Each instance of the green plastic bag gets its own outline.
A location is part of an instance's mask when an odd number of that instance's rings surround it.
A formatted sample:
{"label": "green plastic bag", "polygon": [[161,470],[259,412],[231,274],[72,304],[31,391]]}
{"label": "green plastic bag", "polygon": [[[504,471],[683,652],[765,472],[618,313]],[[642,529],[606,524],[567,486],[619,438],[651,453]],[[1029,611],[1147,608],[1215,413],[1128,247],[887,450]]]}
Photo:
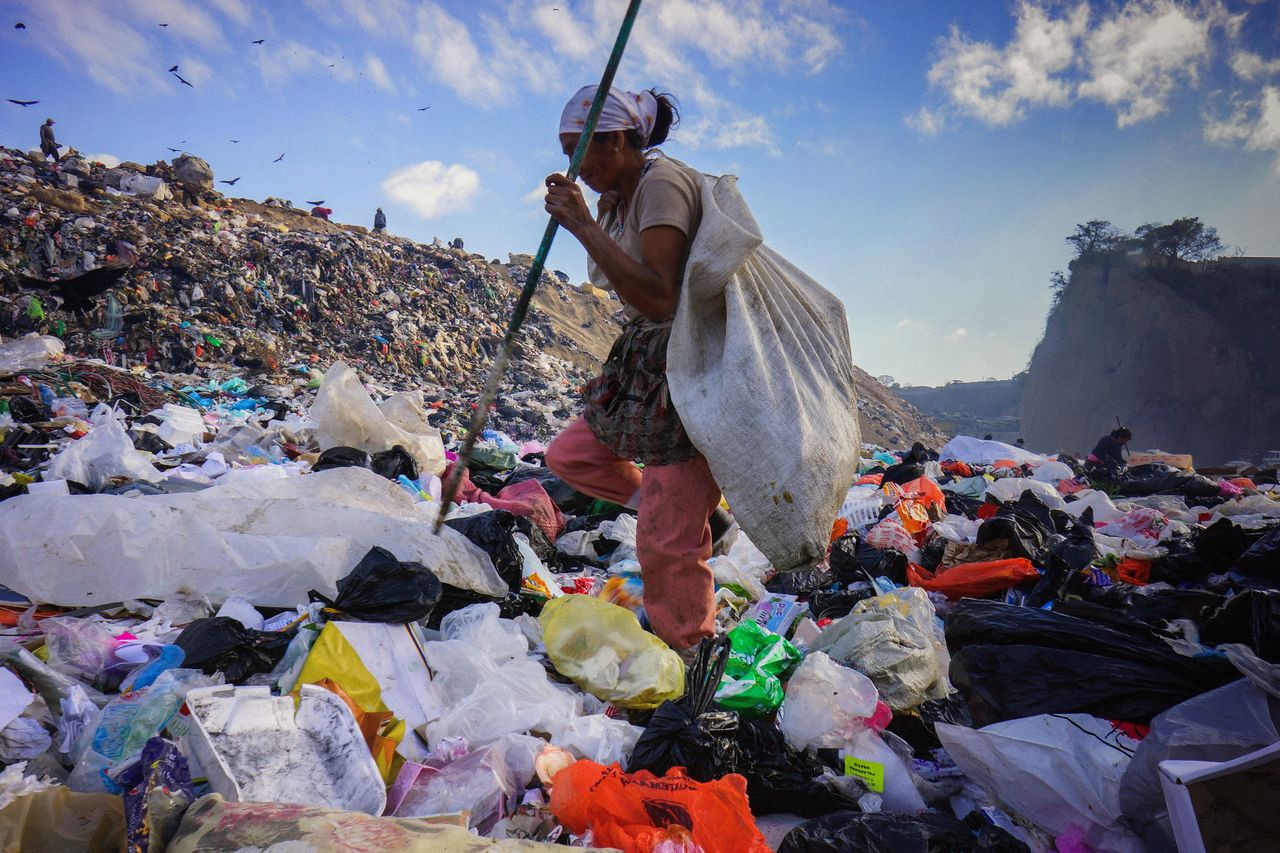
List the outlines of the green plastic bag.
{"label": "green plastic bag", "polygon": [[773,633],[751,620],[745,620],[728,633],[731,649],[729,660],[715,696],[715,702],[721,708],[737,711],[742,717],[761,717],[776,711],[785,696],[782,681],[802,660],[802,654],[783,637]]}

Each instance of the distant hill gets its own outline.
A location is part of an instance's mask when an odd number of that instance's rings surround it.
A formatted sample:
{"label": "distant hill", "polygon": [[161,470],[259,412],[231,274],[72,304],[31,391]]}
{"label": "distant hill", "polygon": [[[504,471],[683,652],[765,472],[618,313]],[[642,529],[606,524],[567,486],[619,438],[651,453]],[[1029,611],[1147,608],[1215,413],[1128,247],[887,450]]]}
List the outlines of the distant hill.
{"label": "distant hill", "polygon": [[1086,256],[1076,261],[1030,364],[1022,395],[1022,426],[1030,447],[1088,451],[1099,436],[1115,426],[1117,417],[1135,433],[1131,449],[1153,448],[1194,454],[1197,464],[1215,464],[1237,459],[1253,459],[1269,449],[1280,449],[1280,350],[1276,344],[1280,320],[1280,258],[1243,258],[1201,263],[1153,264],[1135,253],[1103,262]]}

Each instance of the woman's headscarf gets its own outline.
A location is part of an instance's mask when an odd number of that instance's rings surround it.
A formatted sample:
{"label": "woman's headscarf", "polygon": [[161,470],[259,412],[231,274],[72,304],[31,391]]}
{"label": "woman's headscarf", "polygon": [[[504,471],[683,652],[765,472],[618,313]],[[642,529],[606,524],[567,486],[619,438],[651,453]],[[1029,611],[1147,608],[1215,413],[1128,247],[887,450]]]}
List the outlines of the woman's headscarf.
{"label": "woman's headscarf", "polygon": [[[651,92],[645,91],[635,93],[612,87],[606,98],[596,128],[596,132],[626,131],[635,130],[647,141],[653,129],[657,114],[657,100]],[[559,133],[581,133],[599,85],[588,85],[579,90],[567,103],[562,113]]]}

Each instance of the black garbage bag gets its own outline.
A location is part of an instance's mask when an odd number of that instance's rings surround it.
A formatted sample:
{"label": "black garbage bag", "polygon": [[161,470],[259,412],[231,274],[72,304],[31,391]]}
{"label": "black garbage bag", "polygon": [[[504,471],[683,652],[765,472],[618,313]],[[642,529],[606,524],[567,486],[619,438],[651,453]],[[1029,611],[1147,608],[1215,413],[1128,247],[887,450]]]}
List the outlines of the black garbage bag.
{"label": "black garbage bag", "polygon": [[1016,501],[1001,504],[995,515],[983,522],[978,530],[976,541],[977,545],[986,545],[1001,541],[1009,542],[1010,555],[1029,559],[1038,566],[1046,566],[1052,538],[1057,531],[1049,509],[1030,489],[1022,493]]}
{"label": "black garbage bag", "polygon": [[1063,614],[987,600],[964,599],[953,608],[946,623],[947,646],[952,653],[950,679],[964,697],[978,726],[1038,714],[1079,712],[1142,723],[1174,704],[1239,677],[1235,669],[1222,657],[1187,658],[1178,654],[1163,642],[1143,640],[1112,628]]}
{"label": "black garbage bag", "polygon": [[821,591],[827,590],[837,585],[835,573],[819,568],[809,570],[779,573],[765,583],[765,588],[771,592],[804,598]]}
{"label": "black garbage bag", "polygon": [[727,636],[703,641],[698,648],[694,664],[687,670],[685,695],[677,701],[666,700],[656,709],[635,746],[626,772],[633,773],[643,769],[662,777],[673,766],[685,766],[691,779],[701,782],[711,781],[738,770],[743,762],[736,736],[740,724],[737,712],[712,710],[712,704],[731,651]]}
{"label": "black garbage bag", "polygon": [[848,615],[859,601],[875,597],[877,593],[868,581],[853,584],[853,588],[830,591],[821,590],[813,593],[808,602],[810,612],[815,622],[825,618],[836,619]]}
{"label": "black garbage bag", "polygon": [[900,585],[906,585],[906,573],[908,561],[905,555],[893,549],[881,550],[868,545],[856,534],[848,534],[832,545],[829,558],[829,564],[837,582],[843,586],[862,581],[870,582],[881,575],[887,577]]}
{"label": "black garbage bag", "polygon": [[442,591],[442,584],[435,574],[420,563],[400,561],[386,549],[374,546],[350,573],[337,582],[337,595],[332,601],[314,590],[310,592],[311,601],[322,601],[333,617],[340,620],[404,624],[426,618],[439,601]]}
{"label": "black garbage bag", "polygon": [[962,853],[982,851],[993,853],[1028,853],[1029,848],[1006,831],[972,816],[965,823],[943,812],[929,811],[913,814],[889,812],[867,813],[852,810],[832,813],[800,824],[789,832],[778,849],[778,853]]}
{"label": "black garbage bag", "polygon": [[1028,595],[1027,606],[1038,607],[1048,602],[1065,598],[1072,587],[1083,587],[1080,571],[1090,565],[1099,554],[1095,540],[1092,508],[1087,508],[1081,515],[1079,521],[1072,523],[1067,536],[1051,535],[1048,542],[1048,569]]}
{"label": "black garbage bag", "polygon": [[812,750],[798,751],[789,745],[776,725],[767,720],[740,720],[736,737],[742,763],[737,771],[747,779],[747,792],[752,814],[758,816],[776,813],[789,813],[804,817],[816,817],[833,811],[856,808],[856,800],[839,787],[828,784],[823,776],[824,766]]}
{"label": "black garbage bag", "polygon": [[1219,645],[1227,643],[1242,643],[1251,647],[1262,659],[1274,664],[1280,664],[1280,591],[1247,590],[1230,598],[1203,624],[1200,634],[1201,642],[1212,645]]}
{"label": "black garbage bag", "polygon": [[50,409],[41,402],[38,402],[27,396],[14,396],[9,399],[9,412],[15,422],[22,423],[34,423],[48,421],[52,417]]}
{"label": "black garbage bag", "polygon": [[1277,527],[1254,542],[1234,562],[1233,569],[1241,574],[1280,582],[1280,527]]}
{"label": "black garbage bag", "polygon": [[1210,574],[1226,573],[1258,540],[1260,535],[1241,529],[1227,518],[1222,518],[1200,532],[1191,542],[1185,537],[1179,537],[1163,543],[1169,553],[1152,566],[1151,580],[1172,584],[1203,582]]}
{"label": "black garbage bag", "polygon": [[515,520],[515,530],[526,537],[532,550],[548,568],[553,569],[558,567],[560,555],[553,544],[542,530],[528,518],[517,516]]}
{"label": "black garbage bag", "polygon": [[492,597],[444,583],[440,600],[425,621],[427,628],[439,629],[443,618],[450,613],[478,603],[495,603],[499,608],[500,618],[513,619],[523,614],[537,617],[547,601],[540,597],[512,592],[503,597]]}
{"label": "black garbage bag", "polygon": [[390,449],[374,454],[370,460],[370,466],[374,472],[387,479],[395,480],[402,475],[411,480],[416,480],[418,476],[418,470],[416,462],[406,449],[398,444]]}
{"label": "black garbage bag", "polygon": [[981,499],[959,494],[955,492],[944,490],[944,497],[947,514],[960,515],[974,521],[977,517],[978,511],[985,501]]}
{"label": "black garbage bag", "polygon": [[523,578],[523,559],[513,535],[516,529],[514,515],[504,510],[492,510],[477,515],[445,521],[446,525],[461,533],[490,556],[499,575],[512,592],[518,592]]}
{"label": "black garbage bag", "polygon": [[1123,609],[1129,617],[1157,628],[1162,628],[1168,622],[1178,619],[1190,619],[1199,625],[1225,601],[1224,596],[1205,590],[1164,589],[1142,594],[1131,594]]}
{"label": "black garbage bag", "polygon": [[241,684],[252,675],[270,672],[281,659],[291,639],[291,634],[284,632],[263,632],[251,630],[235,619],[228,617],[212,617],[197,620],[186,627],[174,642],[185,652],[184,667],[198,669],[209,675],[222,671],[228,684]]}
{"label": "black garbage bag", "polygon": [[1190,500],[1216,496],[1220,493],[1220,486],[1210,478],[1188,472],[1160,463],[1155,463],[1129,467],[1116,481],[1119,492],[1124,497],[1140,497],[1161,494],[1179,494]]}
{"label": "black garbage bag", "polygon": [[1153,625],[1140,621],[1120,610],[1090,601],[1071,599],[1063,599],[1055,602],[1052,609],[1056,613],[1071,616],[1101,625],[1147,643],[1159,642],[1161,636],[1153,629]]}
{"label": "black garbage bag", "polygon": [[335,446],[322,451],[316,463],[310,469],[315,472],[336,468],[351,467],[370,468],[370,457],[365,451],[346,446]]}

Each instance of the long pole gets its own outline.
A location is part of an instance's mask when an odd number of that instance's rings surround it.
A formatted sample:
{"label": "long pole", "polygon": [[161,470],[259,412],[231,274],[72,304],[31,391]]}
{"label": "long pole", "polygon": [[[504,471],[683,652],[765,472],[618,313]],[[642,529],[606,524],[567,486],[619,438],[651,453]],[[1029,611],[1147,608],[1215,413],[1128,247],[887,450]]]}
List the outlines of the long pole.
{"label": "long pole", "polygon": [[[434,530],[438,535],[449,505],[455,497],[463,472],[467,469],[476,443],[485,426],[489,409],[495,399],[509,361],[515,339],[525,318],[544,269],[546,258],[558,229],[558,223],[552,216],[547,224],[541,243],[513,312],[500,348],[491,369],[458,458],[442,492],[440,511]],[[566,174],[570,181],[575,181],[589,145],[640,8],[641,0],[631,0],[628,7]]]}

